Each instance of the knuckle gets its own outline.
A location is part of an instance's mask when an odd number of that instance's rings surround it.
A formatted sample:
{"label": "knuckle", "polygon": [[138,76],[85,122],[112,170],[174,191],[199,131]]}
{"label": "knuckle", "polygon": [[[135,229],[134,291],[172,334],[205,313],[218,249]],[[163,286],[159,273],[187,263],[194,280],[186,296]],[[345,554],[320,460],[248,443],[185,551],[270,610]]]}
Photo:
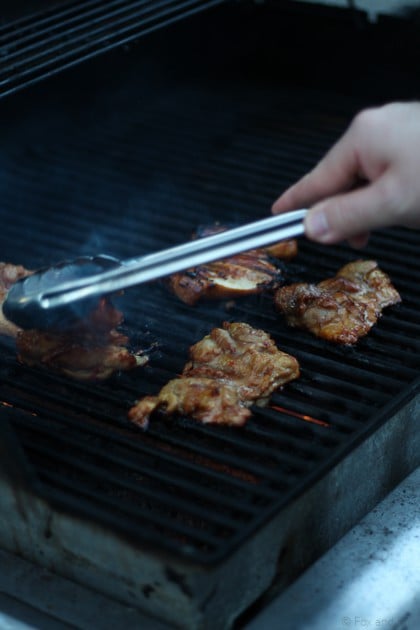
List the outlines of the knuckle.
{"label": "knuckle", "polygon": [[368,131],[374,130],[381,124],[382,118],[382,108],[368,108],[359,112],[355,117],[353,121],[352,126],[356,133],[363,135]]}

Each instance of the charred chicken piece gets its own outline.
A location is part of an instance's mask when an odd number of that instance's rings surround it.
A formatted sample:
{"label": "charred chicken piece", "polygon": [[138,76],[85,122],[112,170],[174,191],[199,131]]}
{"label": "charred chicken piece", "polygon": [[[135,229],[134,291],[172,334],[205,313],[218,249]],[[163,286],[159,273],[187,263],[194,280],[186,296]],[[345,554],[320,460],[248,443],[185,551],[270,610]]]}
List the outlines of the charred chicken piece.
{"label": "charred chicken piece", "polygon": [[[130,352],[127,348],[128,338],[116,329],[123,320],[123,315],[107,299],[103,298],[89,316],[70,329],[56,331],[22,330],[7,320],[0,309],[0,334],[15,337],[19,362],[32,366],[43,366],[79,380],[102,380],[108,378],[113,372],[129,370],[147,362],[147,357]],[[11,285],[19,279],[30,274],[24,267],[0,263],[0,307],[3,302]]]}
{"label": "charred chicken piece", "polygon": [[377,321],[385,307],[401,302],[401,297],[386,274],[380,270],[376,262],[371,260],[357,260],[346,265],[340,269],[335,277],[323,281],[317,284],[298,283],[280,288],[275,295],[275,307],[285,316],[289,325],[306,329],[321,338],[340,344],[353,344],[361,337],[367,334]]}
{"label": "charred chicken piece", "polygon": [[158,395],[145,397],[129,410],[129,419],[146,429],[151,414],[159,408],[166,416],[177,415],[186,415],[206,424],[221,424],[233,426],[242,426],[251,415],[250,407],[253,403],[261,405],[267,404],[269,397],[274,390],[299,376],[299,364],[295,358],[279,350],[268,334],[261,330],[255,329],[245,323],[224,323],[222,328],[215,328],[205,337],[190,348],[190,361],[186,364],[181,377],[170,381],[164,386]]}
{"label": "charred chicken piece", "polygon": [[[173,274],[167,281],[171,290],[186,304],[193,305],[203,298],[210,299],[230,298],[259,293],[265,290],[277,288],[282,281],[282,271],[273,263],[273,258],[288,260],[297,254],[297,240],[284,241],[264,249],[256,249],[230,257],[226,259],[199,266],[180,273]],[[224,226],[216,225],[209,228],[202,228],[193,238],[201,238],[228,229]]]}

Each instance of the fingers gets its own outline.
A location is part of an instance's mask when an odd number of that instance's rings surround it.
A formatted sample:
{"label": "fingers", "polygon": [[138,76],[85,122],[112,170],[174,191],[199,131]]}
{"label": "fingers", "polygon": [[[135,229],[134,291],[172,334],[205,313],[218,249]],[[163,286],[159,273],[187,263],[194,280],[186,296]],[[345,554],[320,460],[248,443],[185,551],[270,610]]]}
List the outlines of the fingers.
{"label": "fingers", "polygon": [[358,153],[354,148],[352,137],[348,132],[339,140],[313,170],[282,194],[272,206],[272,212],[275,214],[303,207],[308,207],[322,199],[350,189],[362,174],[358,158]]}
{"label": "fingers", "polygon": [[375,228],[392,224],[394,211],[397,202],[396,189],[390,175],[386,174],[373,183],[353,191],[331,197],[315,205],[308,214],[305,221],[305,231],[308,238],[323,243],[335,243],[348,238],[357,247],[363,246],[367,241],[368,233]]}
{"label": "fingers", "polygon": [[[310,208],[305,221],[306,234],[309,238],[324,243],[334,243],[346,238],[355,248],[366,244],[370,231],[376,228],[394,225],[403,225],[409,227],[420,227],[420,154],[418,149],[420,140],[420,103],[395,103],[383,107],[364,110],[355,117],[346,132],[314,169],[279,197],[272,207],[273,214],[304,207]],[[368,183],[360,188],[361,180]]]}

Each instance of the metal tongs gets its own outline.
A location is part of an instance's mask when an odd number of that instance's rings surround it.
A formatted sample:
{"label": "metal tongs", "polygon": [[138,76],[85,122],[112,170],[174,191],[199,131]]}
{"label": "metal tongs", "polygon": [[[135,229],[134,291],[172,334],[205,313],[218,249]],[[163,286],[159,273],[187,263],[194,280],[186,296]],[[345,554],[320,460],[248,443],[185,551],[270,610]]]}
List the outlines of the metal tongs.
{"label": "metal tongs", "polygon": [[97,305],[98,298],[104,295],[115,293],[132,286],[151,281],[200,265],[225,258],[249,250],[263,247],[304,234],[304,220],[307,210],[301,209],[261,220],[141,257],[122,261],[106,256],[86,257],[42,269],[12,285],[2,307],[5,316],[22,328],[38,328],[43,329],[68,326],[72,322],[84,316]]}

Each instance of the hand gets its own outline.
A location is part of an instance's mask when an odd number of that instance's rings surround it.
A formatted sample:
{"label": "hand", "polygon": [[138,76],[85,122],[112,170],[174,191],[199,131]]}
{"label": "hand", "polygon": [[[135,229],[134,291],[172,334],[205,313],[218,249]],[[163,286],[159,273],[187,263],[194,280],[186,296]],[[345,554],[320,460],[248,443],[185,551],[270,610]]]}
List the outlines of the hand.
{"label": "hand", "polygon": [[420,228],[420,103],[394,103],[378,108],[364,110],[355,117],[349,128],[314,169],[280,196],[271,209],[275,214],[303,207],[311,207],[304,223],[306,234],[310,239],[324,243],[334,243],[347,238],[354,247],[361,247],[367,243],[370,231],[376,228],[394,225]]}

